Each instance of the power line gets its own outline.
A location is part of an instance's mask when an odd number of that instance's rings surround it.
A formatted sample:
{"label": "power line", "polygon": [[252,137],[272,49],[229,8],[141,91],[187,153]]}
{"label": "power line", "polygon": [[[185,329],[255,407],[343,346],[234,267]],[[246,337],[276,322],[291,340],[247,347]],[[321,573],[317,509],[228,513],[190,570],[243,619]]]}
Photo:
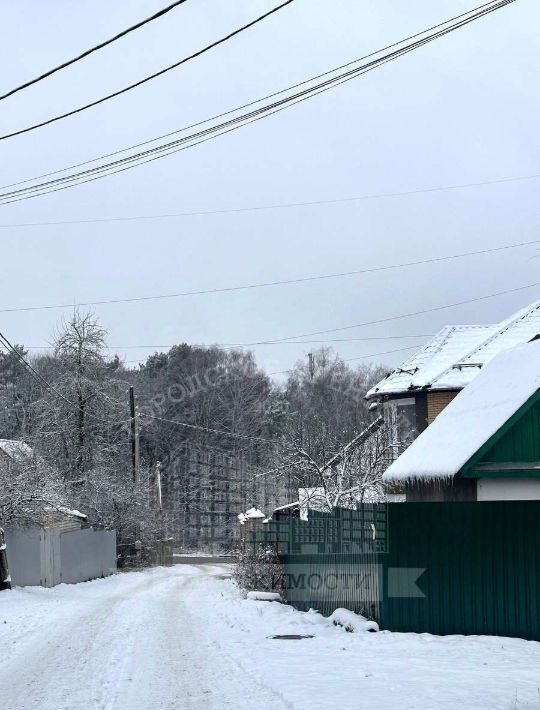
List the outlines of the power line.
{"label": "power line", "polygon": [[[412,36],[427,35],[390,53],[319,83],[252,111],[184,137],[102,165],[24,188],[1,194],[0,200],[7,204],[49,193],[67,189],[76,185],[86,183],[148,163],[176,152],[190,148],[226,134],[295,105],[357,77],[470,23],[515,1],[516,0],[499,0],[481,6],[434,27],[446,26],[436,33],[428,34],[430,29]],[[294,86],[272,95],[286,94]],[[366,56],[368,57],[383,53],[386,48]],[[215,119],[208,119],[193,125],[202,125]],[[18,184],[25,184],[41,178],[36,178],[23,181]],[[228,115],[241,110],[238,108],[221,115]],[[407,39],[389,46],[393,47],[407,42]],[[252,105],[262,102],[262,98],[247,105]],[[331,74],[338,70],[332,70],[321,76]],[[306,84],[315,79],[300,82]],[[65,172],[66,169],[54,172]],[[463,18],[456,22],[456,18]]]}
{"label": "power line", "polygon": [[[382,336],[372,336],[360,338],[348,338],[334,339],[316,340],[294,341],[286,341],[282,343],[260,343],[271,345],[278,344],[276,345],[321,344],[339,342],[348,342],[390,340],[398,340],[412,338],[421,338],[432,337],[434,334],[412,334],[410,335]],[[149,348],[171,348],[176,346],[174,345],[132,345],[124,346],[120,345],[112,346],[108,346],[108,349],[126,349]],[[203,347],[207,348],[215,346],[220,347],[229,347],[234,348],[246,346],[246,343],[215,343],[213,344],[193,344],[199,347]]]}
{"label": "power line", "polygon": [[[141,302],[211,294],[225,293],[310,282],[361,275],[448,261],[472,256],[476,256],[530,246],[540,243],[540,239],[508,245],[430,258],[343,272],[272,281],[218,288],[204,289],[168,294],[164,294],[118,299],[110,299],[81,302],[76,304],[70,303],[0,309],[0,313],[10,313],[83,307]],[[266,344],[264,341],[256,344]]]}
{"label": "power line", "polygon": [[[26,367],[32,377],[38,381],[43,386],[65,402],[71,407],[80,409],[80,405],[66,397],[56,388],[45,379],[22,355],[8,340],[0,331],[0,344],[10,353],[16,356],[19,361]],[[94,420],[109,425],[111,422],[86,412],[85,416]],[[128,423],[130,419],[115,421],[116,424]]]}
{"label": "power line", "polygon": [[139,415],[151,419],[173,424],[186,428],[204,431],[210,433],[241,439],[275,444],[277,441],[261,437],[256,437],[229,432],[212,428],[169,419],[141,412]]}
{"label": "power line", "polygon": [[35,379],[37,379],[40,383],[59,397],[71,406],[77,406],[54,387],[38,372],[33,367],[7,339],[0,331],[0,342],[6,349],[10,353],[14,354],[21,363],[25,366]]}
{"label": "power line", "polygon": [[[255,121],[294,105],[358,76],[442,36],[514,1],[515,0],[501,0],[495,5],[488,3],[489,7],[482,9],[456,24],[446,28],[435,34],[424,38],[409,46],[405,46],[394,52],[322,83],[252,112],[192,135],[129,157],[70,176],[27,188],[21,192],[41,190],[41,192],[21,197],[13,196],[9,193],[0,197],[8,198],[7,203],[17,201],[49,192],[55,192],[72,186],[92,181],[113,173],[120,172],[160,158],[175,152],[189,148],[230,132]],[[59,183],[64,186],[58,187],[53,186]],[[182,145],[197,139],[189,145]]]}
{"label": "power line", "polygon": [[[148,419],[155,420],[176,425],[182,427],[205,432],[238,439],[275,444],[280,443],[275,440],[262,437],[258,437],[234,433],[226,431],[189,423],[148,414],[141,412],[140,415]],[[269,376],[287,373],[292,370],[286,370],[281,372],[269,373]],[[369,356],[360,356],[357,358],[352,358],[348,361],[355,359],[359,359],[363,357],[371,357]],[[386,354],[398,351],[396,350],[379,354]],[[398,349],[403,350],[411,349],[413,348]]]}
{"label": "power line", "polygon": [[[432,337],[434,334],[413,334],[409,335],[381,336],[373,336],[357,338],[343,338],[319,340],[289,341],[285,341],[282,343],[266,343],[269,345],[284,345],[321,344],[339,342],[348,342],[389,340]],[[145,349],[161,348],[166,349],[170,349],[179,345],[180,343],[172,344],[155,344],[151,345],[145,344],[114,345],[104,346],[105,349],[110,350]],[[217,343],[191,343],[195,347],[205,348],[218,347],[236,348],[245,346],[245,343]],[[24,348],[30,350],[49,350],[54,349],[54,346],[46,345],[33,346],[24,344]]]}
{"label": "power line", "polygon": [[305,85],[355,64],[427,33],[468,15],[477,10],[493,5],[494,0],[490,0],[485,4],[421,31],[407,37],[361,57],[297,83],[289,86],[285,89],[277,91],[211,117],[158,136],[106,154],[74,164],[24,180],[1,186],[1,190],[14,187],[74,169],[115,156],[178,134],[232,114]]}
{"label": "power line", "polygon": [[[53,390],[57,395],[62,397],[70,406],[79,407],[76,403],[70,401],[54,388],[23,358],[13,346],[9,348],[5,345],[6,350],[16,355],[34,373],[41,383],[45,385],[48,388]],[[352,358],[344,359],[343,362],[348,362],[391,354],[417,349],[419,346],[412,346],[357,356]],[[13,406],[0,409],[0,415],[6,412],[17,410],[24,405],[23,403]],[[269,377],[281,374],[287,374],[293,371],[292,369],[288,369],[282,371],[267,373],[268,378]],[[139,363],[141,360],[125,361],[123,364]],[[150,418],[159,418],[157,417],[152,417],[149,415],[140,413],[142,416],[146,416]],[[190,428],[200,428],[193,425],[189,425]],[[91,417],[93,418],[105,422],[105,420],[98,419],[97,417]],[[431,337],[429,336],[411,336],[414,337]],[[216,431],[203,428],[207,431]],[[2,334],[0,332],[0,338],[3,338]],[[166,421],[173,422],[170,420],[162,420]],[[125,421],[129,421],[127,418]]]}
{"label": "power line", "polygon": [[248,23],[186,57],[130,85],[89,103],[41,122],[13,132],[6,134],[0,136],[0,141],[33,131],[37,129],[82,112],[128,92],[198,57],[255,25],[293,2],[295,0],[285,0],[285,2],[260,16]]}
{"label": "power line", "polygon": [[[346,363],[369,358],[382,356],[384,355],[413,350],[414,349],[418,349],[417,345],[411,346],[390,350],[375,353],[365,354],[342,360]],[[282,374],[287,374],[293,372],[293,369],[289,369],[280,371],[268,373],[268,376],[272,376]]]}
{"label": "power line", "polygon": [[410,196],[421,194],[440,192],[532,180],[540,178],[540,173],[528,175],[508,177],[496,179],[440,186],[421,188],[404,191],[376,193],[342,198],[336,198],[252,206],[195,211],[179,213],[168,213],[149,215],[142,215],[53,221],[6,224],[0,224],[0,229],[25,228],[48,226],[69,226],[83,224],[109,223],[182,218],[187,217],[210,216],[274,210],[301,207],[307,207],[342,204],[379,199]]}
{"label": "power line", "polygon": [[109,45],[122,38],[128,34],[159,18],[163,16],[185,2],[187,0],[177,0],[177,1],[162,9],[155,13],[151,16],[129,27],[112,37],[85,51],[73,58],[45,72],[33,79],[25,82],[0,96],[1,101],[24,89],[29,87],[70,66],[97,51]]}
{"label": "power line", "polygon": [[[350,362],[361,359],[365,359],[375,357],[416,349],[418,349],[417,345],[374,353],[360,355],[352,358],[344,359],[343,362]],[[291,368],[286,370],[268,373],[268,376],[270,376],[292,372]],[[141,364],[141,359],[137,360],[131,360],[125,361],[121,364],[127,365],[128,364]],[[431,336],[423,336],[426,337],[433,337]]]}
{"label": "power line", "polygon": [[345,359],[344,362],[350,362],[358,360],[367,358],[383,356],[384,355],[413,350],[417,350],[419,346],[415,345],[413,346],[409,346],[386,351],[369,354],[367,354]]}
{"label": "power line", "polygon": [[[401,348],[374,353],[357,356],[352,358],[344,359],[344,362],[350,362],[356,360],[380,356],[405,351],[416,349],[419,347],[415,345]],[[268,376],[287,373],[293,371],[290,369],[281,371],[269,373],[268,372]],[[133,360],[123,361],[123,365],[130,364],[141,363],[141,359]],[[432,335],[421,336],[424,337],[432,337]],[[421,337],[419,336],[413,336],[416,337]]]}
{"label": "power line", "polygon": [[[308,337],[330,333],[338,332],[366,326],[394,321],[429,313],[436,312],[450,308],[479,302],[500,296],[519,292],[540,286],[540,281],[530,284],[497,292],[487,295],[435,307],[384,318],[341,327],[294,335],[281,338],[270,341],[275,343],[293,339]],[[251,343],[250,345],[256,345],[260,343]]]}

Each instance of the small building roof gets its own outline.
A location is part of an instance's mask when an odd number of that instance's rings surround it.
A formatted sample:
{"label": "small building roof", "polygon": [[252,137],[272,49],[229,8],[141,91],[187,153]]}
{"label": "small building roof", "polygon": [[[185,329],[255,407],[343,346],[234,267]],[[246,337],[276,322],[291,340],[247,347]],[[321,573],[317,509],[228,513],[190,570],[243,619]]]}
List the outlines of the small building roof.
{"label": "small building roof", "polygon": [[445,479],[453,477],[463,468],[485,443],[489,441],[513,415],[540,390],[540,339],[506,350],[495,357],[466,388],[461,391],[437,417],[387,470],[383,476],[384,483],[394,483],[426,479]]}
{"label": "small building roof", "polygon": [[259,519],[264,518],[266,517],[264,513],[260,510],[256,508],[253,507],[246,511],[245,515],[247,519]]}
{"label": "small building roof", "polygon": [[494,325],[447,326],[437,333],[429,342],[402,365],[390,373],[367,393],[366,398],[371,399],[379,396],[411,393],[420,389],[439,390],[452,390],[461,389],[470,383],[490,360],[504,350],[529,341],[540,333],[540,301],[536,301],[513,315],[501,323]]}

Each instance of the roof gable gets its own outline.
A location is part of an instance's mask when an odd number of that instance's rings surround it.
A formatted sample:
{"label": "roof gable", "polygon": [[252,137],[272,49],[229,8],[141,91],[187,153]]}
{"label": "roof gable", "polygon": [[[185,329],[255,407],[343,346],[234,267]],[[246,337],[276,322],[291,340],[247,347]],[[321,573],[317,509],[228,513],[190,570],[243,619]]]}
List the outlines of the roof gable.
{"label": "roof gable", "polygon": [[531,471],[535,468],[526,464],[540,464],[540,387],[534,395],[511,416],[505,424],[481,447],[460,472],[463,477],[477,477],[481,475],[496,475],[498,471],[521,470],[522,472]]}
{"label": "roof gable", "polygon": [[386,483],[420,479],[442,479],[451,478],[473,464],[508,431],[509,427],[525,414],[540,398],[540,340],[513,348],[498,355],[439,415],[435,420],[387,470],[382,478]]}

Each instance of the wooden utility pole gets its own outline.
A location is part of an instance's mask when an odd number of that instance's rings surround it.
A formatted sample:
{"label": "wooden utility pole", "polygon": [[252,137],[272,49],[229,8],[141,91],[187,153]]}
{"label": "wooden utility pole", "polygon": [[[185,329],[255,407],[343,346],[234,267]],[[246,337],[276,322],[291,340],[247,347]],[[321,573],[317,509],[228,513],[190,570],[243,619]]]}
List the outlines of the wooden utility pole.
{"label": "wooden utility pole", "polygon": [[313,380],[315,372],[315,368],[314,357],[312,353],[308,353],[308,367],[311,381],[312,380]]}
{"label": "wooden utility pole", "polygon": [[130,437],[132,453],[132,460],[133,482],[136,483],[139,481],[139,445],[138,422],[136,411],[135,402],[134,389],[131,385],[129,389],[130,411],[131,433]]}

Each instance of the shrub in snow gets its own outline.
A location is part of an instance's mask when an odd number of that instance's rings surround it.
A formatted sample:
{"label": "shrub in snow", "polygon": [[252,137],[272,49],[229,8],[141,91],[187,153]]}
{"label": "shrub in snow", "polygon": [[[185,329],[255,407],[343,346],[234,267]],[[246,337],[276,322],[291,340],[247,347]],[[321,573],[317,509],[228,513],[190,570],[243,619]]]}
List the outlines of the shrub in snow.
{"label": "shrub in snow", "polygon": [[237,561],[234,569],[233,576],[240,588],[247,592],[271,592],[283,595],[284,583],[283,568],[275,551],[263,544],[248,545],[237,552]]}
{"label": "shrub in snow", "polygon": [[363,632],[367,631],[371,632],[375,632],[379,631],[379,625],[374,621],[368,620],[364,617],[347,609],[341,608],[334,611],[332,615],[328,618],[336,625],[342,626],[347,632]]}

